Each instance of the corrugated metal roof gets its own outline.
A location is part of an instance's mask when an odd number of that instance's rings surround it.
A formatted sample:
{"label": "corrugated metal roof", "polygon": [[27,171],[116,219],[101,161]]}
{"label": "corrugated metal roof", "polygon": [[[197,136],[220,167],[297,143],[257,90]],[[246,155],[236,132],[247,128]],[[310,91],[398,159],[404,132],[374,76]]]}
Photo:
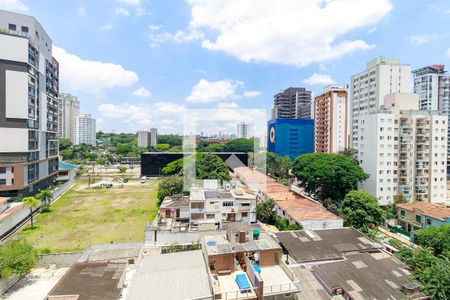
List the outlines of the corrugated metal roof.
{"label": "corrugated metal roof", "polygon": [[190,299],[203,297],[203,299],[212,299],[212,295],[207,271],[207,267],[201,250],[154,255],[145,256],[139,266],[130,286],[128,294],[126,300],[171,300]]}

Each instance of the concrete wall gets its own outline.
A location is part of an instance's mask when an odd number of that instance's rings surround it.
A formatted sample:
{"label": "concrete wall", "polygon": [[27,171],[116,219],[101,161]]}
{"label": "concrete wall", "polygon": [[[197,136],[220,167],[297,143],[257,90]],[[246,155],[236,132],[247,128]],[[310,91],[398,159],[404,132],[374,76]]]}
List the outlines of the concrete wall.
{"label": "concrete wall", "polygon": [[302,221],[301,224],[305,230],[318,230],[323,229],[342,228],[343,226],[343,219],[335,219],[331,220],[318,220]]}
{"label": "concrete wall", "polygon": [[259,251],[259,265],[262,267],[275,265],[278,259],[279,258],[276,257],[281,255],[281,250],[279,249],[273,249],[269,250],[265,250]]}
{"label": "concrete wall", "polygon": [[57,268],[62,267],[68,267],[72,265],[74,263],[81,257],[82,253],[80,252],[69,252],[67,253],[49,254],[41,255],[39,256],[39,260],[37,266],[37,267],[44,268],[48,268],[52,265],[55,265]]}
{"label": "concrete wall", "polygon": [[5,213],[5,217],[1,218],[0,221],[0,236],[1,236],[7,232],[26,218],[27,218],[30,212],[28,208],[24,207],[20,204],[20,207],[10,208],[10,212],[9,215],[7,210]]}
{"label": "concrete wall", "polygon": [[2,294],[18,281],[21,277],[20,277],[13,275],[12,277],[8,278],[0,278],[0,294]]}
{"label": "concrete wall", "polygon": [[211,261],[213,260],[215,261],[213,273],[215,273],[228,270],[232,272],[234,271],[234,256],[233,252],[228,254],[214,255],[210,255],[208,259],[208,265],[211,266]]}

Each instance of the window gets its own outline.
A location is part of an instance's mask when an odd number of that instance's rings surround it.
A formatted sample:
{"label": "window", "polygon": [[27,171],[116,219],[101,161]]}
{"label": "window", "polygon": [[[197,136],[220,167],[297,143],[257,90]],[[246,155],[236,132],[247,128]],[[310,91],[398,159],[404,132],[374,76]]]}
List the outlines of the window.
{"label": "window", "polygon": [[6,168],[4,167],[0,167],[0,174],[5,174],[6,172]]}
{"label": "window", "polygon": [[245,207],[249,207],[250,205],[250,203],[241,203],[241,206]]}
{"label": "window", "polygon": [[433,224],[432,223],[430,218],[427,218],[426,220],[426,224],[429,225]]}
{"label": "window", "polygon": [[0,179],[0,185],[6,185],[6,179]]}
{"label": "window", "polygon": [[16,31],[17,30],[17,26],[14,24],[9,24],[8,26],[9,30]]}
{"label": "window", "polygon": [[416,218],[416,222],[421,223],[422,222],[422,218],[421,215],[416,215],[415,220]]}
{"label": "window", "polygon": [[27,33],[29,32],[29,28],[26,26],[22,26],[21,29],[22,32]]}
{"label": "window", "polygon": [[215,215],[213,214],[207,214],[207,219],[214,219],[215,217]]}
{"label": "window", "polygon": [[233,202],[231,201],[224,201],[223,203],[223,207],[229,207],[233,206]]}
{"label": "window", "polygon": [[404,210],[400,210],[400,215],[401,217],[405,217],[405,211]]}
{"label": "window", "polygon": [[248,217],[248,212],[242,212],[241,215],[243,217]]}

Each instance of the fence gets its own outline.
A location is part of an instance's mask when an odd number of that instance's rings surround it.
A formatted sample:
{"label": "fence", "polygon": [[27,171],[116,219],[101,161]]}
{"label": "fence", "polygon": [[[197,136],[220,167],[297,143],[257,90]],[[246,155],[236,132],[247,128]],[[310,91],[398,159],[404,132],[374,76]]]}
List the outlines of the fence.
{"label": "fence", "polygon": [[394,226],[388,224],[387,226],[390,231],[392,232],[401,234],[411,239],[413,238],[413,234],[401,228]]}

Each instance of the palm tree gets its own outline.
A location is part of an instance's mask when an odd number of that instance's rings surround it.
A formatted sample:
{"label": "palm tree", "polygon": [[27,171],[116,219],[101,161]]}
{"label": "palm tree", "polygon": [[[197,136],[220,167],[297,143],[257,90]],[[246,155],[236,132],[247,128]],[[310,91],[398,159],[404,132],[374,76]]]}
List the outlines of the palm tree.
{"label": "palm tree", "polygon": [[48,205],[53,198],[53,192],[49,189],[44,189],[46,190],[42,190],[37,196],[37,200],[38,198],[41,202],[42,200],[43,205]]}
{"label": "palm tree", "polygon": [[24,205],[29,207],[30,211],[31,226],[32,228],[34,227],[33,222],[33,210],[37,208],[39,205],[39,200],[36,198],[32,196],[30,197],[26,197],[22,200]]}

